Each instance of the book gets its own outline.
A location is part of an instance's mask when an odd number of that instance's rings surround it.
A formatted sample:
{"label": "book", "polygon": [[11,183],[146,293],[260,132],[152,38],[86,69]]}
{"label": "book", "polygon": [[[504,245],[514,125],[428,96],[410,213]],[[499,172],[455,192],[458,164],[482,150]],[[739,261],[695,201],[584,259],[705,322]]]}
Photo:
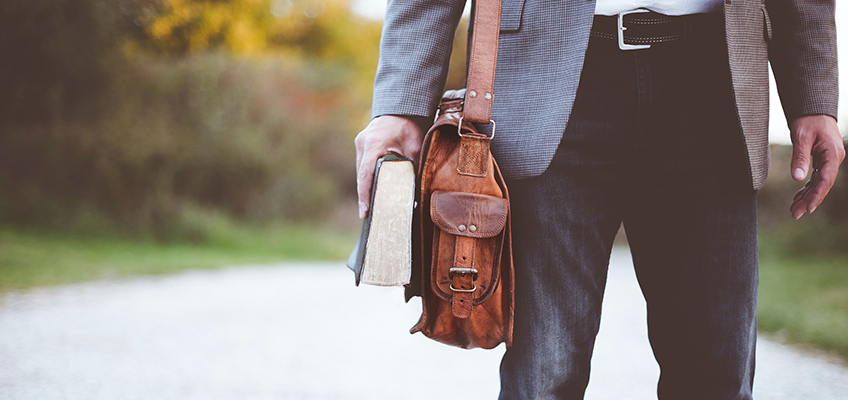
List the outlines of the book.
{"label": "book", "polygon": [[411,275],[412,249],[412,220],[415,203],[414,199],[415,189],[415,174],[412,159],[387,154],[377,160],[371,192],[371,205],[367,216],[363,222],[363,228],[358,241],[347,262],[347,266],[354,272],[357,286],[361,283],[379,286],[401,286],[409,284]]}

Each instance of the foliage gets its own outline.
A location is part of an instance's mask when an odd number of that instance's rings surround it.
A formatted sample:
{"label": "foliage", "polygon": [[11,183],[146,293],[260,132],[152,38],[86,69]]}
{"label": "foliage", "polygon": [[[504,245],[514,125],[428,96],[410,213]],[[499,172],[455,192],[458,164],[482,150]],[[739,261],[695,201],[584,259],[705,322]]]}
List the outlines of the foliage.
{"label": "foliage", "polygon": [[250,54],[276,48],[305,53],[312,56],[321,56],[353,58],[356,50],[362,48],[361,41],[363,30],[367,23],[352,16],[345,1],[339,0],[138,0],[132,12],[134,21],[142,28],[135,32],[134,44],[159,54],[182,55],[216,49],[223,49],[232,54]]}
{"label": "foliage", "polygon": [[162,53],[180,55],[204,51],[211,47],[222,46],[235,53],[249,53],[263,50],[268,46],[267,33],[273,28],[275,17],[270,12],[270,0],[230,0],[220,1],[164,0],[158,1],[157,0],[135,2],[134,21],[143,28],[136,33],[139,39],[137,44]]}
{"label": "foliage", "polygon": [[121,100],[94,122],[68,122],[13,128],[0,141],[0,185],[6,197],[0,205],[0,216],[7,220],[69,223],[66,219],[92,208],[141,231],[167,238],[178,228],[180,209],[194,205],[223,210],[235,216],[251,220],[316,218],[332,209],[339,196],[353,194],[353,158],[346,118],[364,111],[352,106],[354,98],[346,93],[343,73],[314,65],[293,65],[282,60],[236,62],[223,56],[212,55],[185,59],[179,62],[149,60],[137,62],[138,70],[128,72],[114,89]]}
{"label": "foliage", "polygon": [[0,7],[0,50],[11,55],[0,66],[0,221],[13,224],[152,235],[161,239],[190,238],[201,240],[204,235],[191,228],[192,209],[215,210],[245,221],[299,220],[321,218],[344,201],[353,201],[353,135],[367,121],[370,87],[376,65],[380,24],[353,16],[342,0],[74,0],[9,0]]}
{"label": "foliage", "polygon": [[0,293],[32,287],[71,283],[94,279],[173,273],[188,269],[203,269],[218,268],[230,265],[278,262],[286,260],[339,260],[344,258],[355,240],[352,233],[324,227],[297,225],[254,227],[233,223],[221,214],[205,214],[198,217],[205,221],[206,231],[212,235],[206,244],[167,244],[146,240],[130,240],[100,235],[63,234],[43,231],[0,229]]}
{"label": "foliage", "polygon": [[367,97],[373,81],[376,65],[381,24],[351,14],[347,0],[137,0],[128,12],[138,27],[127,35],[124,51],[129,55],[144,54],[179,57],[213,51],[238,56],[254,56],[281,55],[290,60],[304,60],[340,66],[345,71],[351,89]]}
{"label": "foliage", "polygon": [[783,256],[766,256],[761,260],[760,275],[760,286],[758,298],[758,317],[760,330],[797,343],[803,343],[837,353],[848,361],[848,267],[848,256],[817,256],[813,257]]}
{"label": "foliage", "polygon": [[377,44],[380,32],[380,24],[357,17],[351,13],[346,0],[137,0],[130,14],[140,28],[133,31],[124,48],[132,54],[139,49],[148,53],[175,56],[183,56],[214,50],[239,55],[283,54],[291,58],[319,60],[345,64],[347,69],[357,72],[361,78],[357,83],[365,83],[370,86],[377,57]]}

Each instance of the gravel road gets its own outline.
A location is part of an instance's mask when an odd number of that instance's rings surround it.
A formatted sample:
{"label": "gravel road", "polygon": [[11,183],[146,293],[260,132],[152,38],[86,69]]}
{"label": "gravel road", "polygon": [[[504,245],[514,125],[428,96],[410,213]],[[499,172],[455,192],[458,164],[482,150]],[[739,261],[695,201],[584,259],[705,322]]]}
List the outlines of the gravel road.
{"label": "gravel road", "polygon": [[[82,399],[89,400],[158,399],[291,399],[295,400],[342,399],[496,399],[498,390],[498,366],[503,349],[470,351],[447,347],[408,332],[420,313],[418,300],[404,304],[400,288],[354,287],[352,274],[339,263],[294,263],[269,266],[249,266],[213,271],[194,271],[171,276],[94,282],[11,293],[0,298],[0,400]],[[644,304],[634,277],[626,248],[617,248],[613,255],[601,329],[596,347],[587,399],[654,399],[658,371],[647,341]],[[761,338],[758,347],[758,365],[755,393],[761,400],[848,399],[848,368],[836,360]]]}

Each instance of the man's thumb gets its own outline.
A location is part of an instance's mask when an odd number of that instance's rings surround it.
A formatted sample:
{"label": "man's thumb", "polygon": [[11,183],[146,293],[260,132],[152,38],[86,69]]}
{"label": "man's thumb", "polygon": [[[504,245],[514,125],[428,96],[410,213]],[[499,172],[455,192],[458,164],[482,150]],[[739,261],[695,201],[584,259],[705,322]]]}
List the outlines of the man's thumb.
{"label": "man's thumb", "polygon": [[791,162],[791,174],[793,179],[797,181],[802,181],[807,175],[810,162],[810,157],[812,145],[809,140],[805,140],[800,138],[793,146],[793,152]]}

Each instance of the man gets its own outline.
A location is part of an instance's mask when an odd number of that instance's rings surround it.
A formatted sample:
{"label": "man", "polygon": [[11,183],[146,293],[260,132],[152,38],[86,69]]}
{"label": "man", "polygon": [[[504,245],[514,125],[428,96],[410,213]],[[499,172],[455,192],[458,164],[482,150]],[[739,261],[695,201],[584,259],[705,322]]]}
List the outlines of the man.
{"label": "man", "polygon": [[[795,219],[815,210],[832,186],[845,152],[836,124],[837,100],[834,0],[503,0],[498,61],[492,112],[498,131],[491,148],[507,179],[512,202],[516,288],[514,343],[501,364],[501,399],[582,399],[589,375],[589,362],[597,330],[610,250],[619,225],[624,222],[640,285],[647,302],[649,335],[661,372],[657,395],[662,399],[752,399],[756,331],[757,248],[756,243],[756,192],[765,181],[768,165],[768,61],[772,64],[794,145],[791,174],[796,181],[811,178],[796,195],[790,210]],[[390,0],[386,15],[373,103],[373,120],[356,138],[360,217],[366,214],[375,158],[390,151],[417,158],[425,127],[431,120],[444,84],[451,41],[464,4],[456,0]]]}

